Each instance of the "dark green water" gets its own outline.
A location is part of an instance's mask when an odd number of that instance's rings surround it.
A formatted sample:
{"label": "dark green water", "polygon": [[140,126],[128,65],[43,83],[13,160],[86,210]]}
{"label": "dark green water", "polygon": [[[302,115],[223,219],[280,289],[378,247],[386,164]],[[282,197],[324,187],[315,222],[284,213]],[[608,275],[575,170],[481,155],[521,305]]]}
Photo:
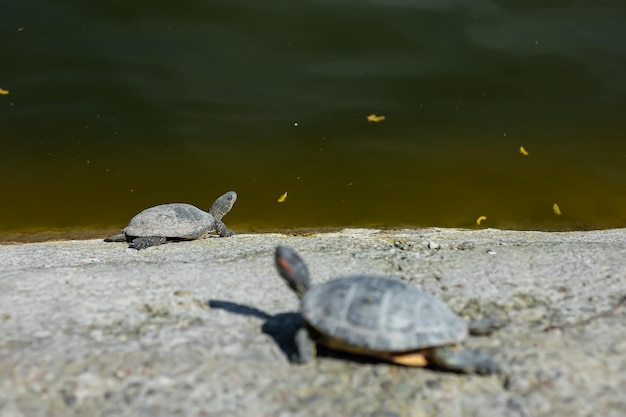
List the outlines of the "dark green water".
{"label": "dark green water", "polygon": [[[62,231],[119,229],[143,207],[180,200],[208,208],[216,197],[232,188],[240,198],[226,221],[235,231],[356,226],[436,226],[475,227],[478,216],[488,216],[480,227],[563,230],[626,226],[626,2],[614,0],[348,1],[219,1],[11,0],[0,12],[0,87],[11,93],[0,96],[1,183],[0,234],[58,230]],[[366,115],[373,113],[387,116],[382,123],[367,123]],[[554,215],[552,204],[557,203],[563,214]],[[285,203],[275,201],[287,190]],[[523,157],[520,145],[531,154]]]}

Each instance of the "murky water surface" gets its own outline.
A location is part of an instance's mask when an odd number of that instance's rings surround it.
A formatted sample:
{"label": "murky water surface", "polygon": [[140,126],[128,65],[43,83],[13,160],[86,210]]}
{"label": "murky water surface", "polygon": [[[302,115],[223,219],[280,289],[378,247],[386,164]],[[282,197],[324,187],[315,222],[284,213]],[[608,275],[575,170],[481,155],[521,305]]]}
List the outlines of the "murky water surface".
{"label": "murky water surface", "polygon": [[[13,0],[0,13],[0,88],[9,93],[0,95],[0,193],[0,234],[7,240],[35,236],[94,236],[123,227],[133,214],[152,205],[181,200],[207,209],[216,197],[231,189],[240,193],[238,203],[225,220],[230,227],[240,231],[357,226],[402,227],[406,226],[479,227],[560,230],[626,226],[626,3],[620,1],[529,0],[345,1],[141,1]],[[382,122],[367,121],[370,114],[386,117]],[[287,191],[286,201],[276,202]]]}

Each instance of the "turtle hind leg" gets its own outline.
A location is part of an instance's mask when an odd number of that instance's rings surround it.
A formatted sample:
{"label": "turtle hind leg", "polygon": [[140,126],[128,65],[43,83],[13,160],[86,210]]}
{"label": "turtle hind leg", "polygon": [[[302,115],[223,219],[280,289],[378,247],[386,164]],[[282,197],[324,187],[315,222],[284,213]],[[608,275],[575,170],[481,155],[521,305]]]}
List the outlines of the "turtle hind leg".
{"label": "turtle hind leg", "polygon": [[442,368],[457,372],[465,373],[488,374],[498,374],[502,373],[500,366],[484,351],[468,349],[456,349],[446,346],[432,348],[430,355],[430,359],[432,364]]}
{"label": "turtle hind leg", "polygon": [[139,237],[132,239],[129,245],[129,248],[140,250],[159,245],[166,243],[167,240],[166,237],[160,236],[149,236],[147,237]]}
{"label": "turtle hind leg", "polygon": [[508,324],[508,318],[503,318],[490,317],[486,318],[469,320],[468,325],[468,330],[471,335],[480,336],[486,336],[491,334],[495,331],[500,329]]}
{"label": "turtle hind leg", "polygon": [[122,233],[123,234],[119,234],[105,238],[104,241],[105,242],[127,242],[126,235]]}
{"label": "turtle hind leg", "polygon": [[292,362],[300,364],[305,364],[312,360],[317,354],[315,341],[312,340],[306,327],[300,327],[296,332],[294,337],[294,341],[296,350],[295,354],[291,358]]}

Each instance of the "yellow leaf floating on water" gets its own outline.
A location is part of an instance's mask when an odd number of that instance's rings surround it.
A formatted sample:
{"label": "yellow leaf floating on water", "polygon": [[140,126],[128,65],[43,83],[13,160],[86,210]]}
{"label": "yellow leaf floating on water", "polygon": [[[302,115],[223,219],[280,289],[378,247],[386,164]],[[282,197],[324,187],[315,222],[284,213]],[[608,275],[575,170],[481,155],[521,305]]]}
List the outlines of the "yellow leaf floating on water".
{"label": "yellow leaf floating on water", "polygon": [[277,202],[280,203],[284,202],[286,200],[288,193],[286,192],[278,198]]}
{"label": "yellow leaf floating on water", "polygon": [[383,115],[381,115],[379,116],[375,114],[371,114],[367,116],[367,121],[370,122],[380,122],[385,120],[387,118]]}
{"label": "yellow leaf floating on water", "polygon": [[9,93],[9,91],[7,90],[3,90],[5,89],[0,88],[0,95],[8,95]]}
{"label": "yellow leaf floating on water", "polygon": [[488,218],[485,216],[481,216],[476,220],[476,224],[479,225],[480,225],[482,221],[486,220]]}
{"label": "yellow leaf floating on water", "polygon": [[527,156],[529,156],[529,154],[527,150],[522,146],[519,149],[519,151],[522,155]]}
{"label": "yellow leaf floating on water", "polygon": [[556,215],[561,215],[561,211],[558,205],[556,204],[558,203],[554,203],[553,206],[553,210]]}

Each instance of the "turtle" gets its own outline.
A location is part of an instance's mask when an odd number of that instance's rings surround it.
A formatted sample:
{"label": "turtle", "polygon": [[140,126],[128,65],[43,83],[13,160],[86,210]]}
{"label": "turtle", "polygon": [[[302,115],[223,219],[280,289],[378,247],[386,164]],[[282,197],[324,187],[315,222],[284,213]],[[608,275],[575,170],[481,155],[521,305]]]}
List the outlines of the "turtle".
{"label": "turtle", "polygon": [[[451,311],[444,302],[404,282],[381,276],[365,274],[341,277],[316,286],[312,286],[306,265],[294,249],[286,246],[278,246],[275,250],[275,264],[280,275],[301,300],[300,312],[303,322],[294,335],[295,354],[292,360],[297,363],[306,363],[315,357],[317,344],[333,350],[372,357],[388,362],[409,366],[429,366],[460,373],[501,374],[501,367],[484,351],[464,349],[458,345],[468,337],[472,325]],[[482,319],[476,322],[477,331],[486,332],[485,326],[501,327],[501,323]]]}
{"label": "turtle", "polygon": [[208,212],[190,204],[182,203],[173,203],[158,205],[144,210],[134,216],[120,234],[106,238],[105,242],[129,242],[129,247],[139,250],[173,241],[192,240],[206,237],[216,231],[220,237],[234,236],[234,232],[226,227],[222,219],[232,208],[237,198],[236,192],[229,191],[215,200]]}

